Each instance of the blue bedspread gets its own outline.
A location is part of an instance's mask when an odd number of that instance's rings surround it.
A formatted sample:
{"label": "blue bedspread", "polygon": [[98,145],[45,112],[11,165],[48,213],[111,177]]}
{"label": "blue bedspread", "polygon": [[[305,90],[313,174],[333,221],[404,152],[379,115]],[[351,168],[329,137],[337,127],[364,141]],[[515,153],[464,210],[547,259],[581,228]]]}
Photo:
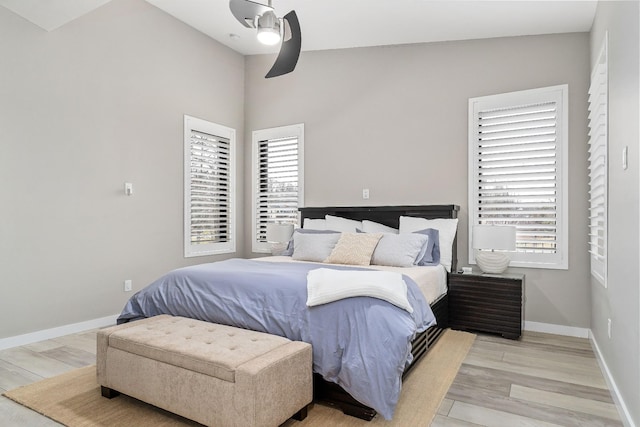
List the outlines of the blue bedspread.
{"label": "blue bedspread", "polygon": [[[320,266],[308,263],[269,262],[241,259],[229,260],[177,269],[165,275],[131,297],[118,319],[118,324],[142,318],[163,314],[182,316],[274,334],[313,344],[313,369],[327,380],[339,384],[357,400],[375,409],[386,419],[391,419],[400,394],[402,373],[411,360],[411,341],[416,334],[435,324],[435,319],[426,300],[413,280],[404,275],[408,290],[408,299],[414,310],[412,314],[385,301],[367,297],[349,298],[314,307],[306,307],[307,292],[306,283],[307,272]],[[353,268],[322,265],[326,268],[349,269]]]}

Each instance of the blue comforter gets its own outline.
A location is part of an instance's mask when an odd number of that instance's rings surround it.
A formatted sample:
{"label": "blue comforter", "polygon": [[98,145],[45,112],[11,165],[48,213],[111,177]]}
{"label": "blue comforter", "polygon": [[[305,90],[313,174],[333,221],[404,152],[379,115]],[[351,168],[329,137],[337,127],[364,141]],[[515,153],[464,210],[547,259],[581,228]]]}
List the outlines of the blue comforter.
{"label": "blue comforter", "polygon": [[[385,301],[368,297],[349,298],[314,307],[306,307],[307,292],[306,279],[308,271],[320,266],[308,263],[270,262],[241,259],[229,260],[177,269],[160,278],[130,298],[118,319],[118,324],[142,318],[163,314],[181,316],[270,333],[313,344],[313,370],[328,380],[339,384],[357,400],[375,409],[386,419],[391,419],[400,394],[402,374],[407,364],[411,363],[411,341],[416,334],[435,324],[435,319],[426,300],[413,280],[404,275],[408,290],[408,299],[414,310],[412,314]],[[349,269],[355,268],[322,265],[326,268]]]}

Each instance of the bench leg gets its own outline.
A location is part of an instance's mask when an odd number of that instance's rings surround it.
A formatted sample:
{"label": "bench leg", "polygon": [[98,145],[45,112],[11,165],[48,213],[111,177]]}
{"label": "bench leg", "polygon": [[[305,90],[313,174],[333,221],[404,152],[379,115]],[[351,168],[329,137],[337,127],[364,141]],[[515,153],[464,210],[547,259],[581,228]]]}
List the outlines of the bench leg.
{"label": "bench leg", "polygon": [[306,418],[308,413],[308,409],[309,405],[307,405],[301,409],[295,414],[291,417],[293,419],[298,421],[302,421]]}
{"label": "bench leg", "polygon": [[117,391],[107,387],[101,386],[101,395],[106,398],[111,399],[116,397],[120,395],[120,392]]}

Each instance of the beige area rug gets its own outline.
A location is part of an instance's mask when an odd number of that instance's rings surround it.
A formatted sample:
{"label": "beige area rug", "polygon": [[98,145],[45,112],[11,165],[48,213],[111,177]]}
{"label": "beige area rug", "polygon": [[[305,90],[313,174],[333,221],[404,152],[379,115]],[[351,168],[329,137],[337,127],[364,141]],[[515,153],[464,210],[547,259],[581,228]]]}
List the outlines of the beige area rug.
{"label": "beige area rug", "polygon": [[[70,427],[101,427],[134,426],[138,427],[193,426],[199,425],[183,418],[123,395],[110,399],[103,398],[96,382],[95,366],[89,366],[6,392],[5,396],[54,420]],[[386,421],[377,415],[370,423],[343,414],[339,410],[318,404],[313,405],[303,422],[288,420],[283,426],[323,426],[425,426],[429,425],[455,377],[461,364],[474,341],[475,335],[463,332],[448,330],[405,379],[400,400],[393,421]]]}

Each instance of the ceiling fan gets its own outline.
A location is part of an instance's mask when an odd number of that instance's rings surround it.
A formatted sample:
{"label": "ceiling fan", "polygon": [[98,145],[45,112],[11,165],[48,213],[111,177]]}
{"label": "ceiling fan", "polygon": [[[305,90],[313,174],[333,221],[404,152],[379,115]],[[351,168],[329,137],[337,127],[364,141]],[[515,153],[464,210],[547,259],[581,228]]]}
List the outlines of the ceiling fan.
{"label": "ceiling fan", "polygon": [[286,74],[294,70],[298,60],[301,48],[301,34],[299,22],[295,11],[291,11],[282,18],[276,16],[270,0],[267,5],[248,0],[230,0],[229,5],[231,11],[235,18],[247,28],[257,28],[257,38],[262,44],[274,45],[282,40],[280,51],[275,62],[264,78],[270,78]]}

